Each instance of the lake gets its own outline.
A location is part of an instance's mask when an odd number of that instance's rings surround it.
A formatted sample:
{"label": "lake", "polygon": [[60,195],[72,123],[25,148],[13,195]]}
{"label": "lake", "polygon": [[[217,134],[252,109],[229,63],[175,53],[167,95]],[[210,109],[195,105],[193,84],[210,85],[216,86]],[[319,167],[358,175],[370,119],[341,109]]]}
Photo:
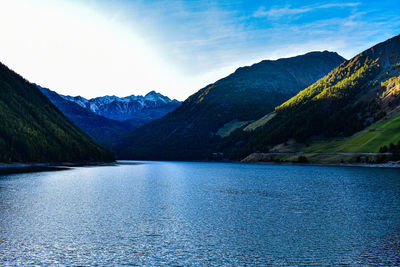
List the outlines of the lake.
{"label": "lake", "polygon": [[143,265],[279,265],[378,264],[394,264],[400,262],[400,170],[371,168],[240,164],[226,163],[146,162],[138,165],[82,167],[64,171],[17,174],[0,176],[0,264],[19,265],[23,264],[112,265],[126,264]]}

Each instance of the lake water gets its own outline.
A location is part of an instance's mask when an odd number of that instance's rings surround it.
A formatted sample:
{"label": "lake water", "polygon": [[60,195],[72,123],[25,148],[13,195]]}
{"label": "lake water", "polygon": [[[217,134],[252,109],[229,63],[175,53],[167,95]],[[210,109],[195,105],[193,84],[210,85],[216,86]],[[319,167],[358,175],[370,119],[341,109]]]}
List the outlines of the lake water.
{"label": "lake water", "polygon": [[206,163],[149,162],[145,164],[78,168],[65,171],[22,174],[0,176],[0,264],[18,265],[22,264],[117,265],[121,264],[156,265],[166,264],[179,265],[239,265],[352,264],[357,265],[382,263],[386,265],[400,263],[400,170],[364,168]]}

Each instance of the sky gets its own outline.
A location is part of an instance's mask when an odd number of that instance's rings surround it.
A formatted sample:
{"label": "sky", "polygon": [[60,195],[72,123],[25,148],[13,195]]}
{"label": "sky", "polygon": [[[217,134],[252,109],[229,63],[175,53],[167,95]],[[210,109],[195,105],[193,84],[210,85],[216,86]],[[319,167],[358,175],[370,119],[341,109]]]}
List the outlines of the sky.
{"label": "sky", "polygon": [[293,56],[312,51],[333,50],[348,59],[377,43],[383,41],[400,33],[400,0],[334,0],[326,1],[282,0],[248,1],[223,0],[219,1],[195,0],[136,0],[0,0],[0,61],[30,81],[62,94],[83,96],[89,98],[106,95],[126,96],[131,94],[142,95],[154,90],[175,99],[183,100],[205,86],[231,73],[240,66],[250,65],[265,59],[274,59]]}

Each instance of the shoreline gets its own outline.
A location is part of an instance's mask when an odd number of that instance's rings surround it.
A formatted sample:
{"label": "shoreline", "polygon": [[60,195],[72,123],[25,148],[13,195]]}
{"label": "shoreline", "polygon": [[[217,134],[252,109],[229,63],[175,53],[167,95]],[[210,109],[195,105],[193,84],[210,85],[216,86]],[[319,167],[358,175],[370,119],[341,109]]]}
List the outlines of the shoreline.
{"label": "shoreline", "polygon": [[[271,165],[285,165],[292,166],[290,165],[305,166],[316,166],[339,167],[352,167],[375,168],[400,168],[400,161],[390,161],[383,163],[322,163],[310,162],[306,163],[296,162],[287,162],[281,161],[283,162],[265,161],[251,161],[229,160],[141,160],[143,161],[138,160],[117,160],[117,165],[132,165],[145,164],[148,162],[182,162],[205,163],[221,163],[244,164]],[[135,161],[132,164],[131,161]]]}
{"label": "shoreline", "polygon": [[[298,162],[287,162],[283,161],[279,162],[269,161],[251,161],[229,160],[186,160],[188,161],[180,160],[153,160],[159,162],[183,162],[206,163],[221,163],[244,164],[269,165],[282,165],[293,166],[291,165],[300,166],[315,166],[338,167],[352,167],[375,168],[389,168],[393,169],[400,168],[400,161],[390,161],[382,163],[322,163],[310,162],[306,163]],[[152,162],[151,160],[146,160],[133,164],[129,164],[129,165],[144,164],[148,161],[148,162]],[[126,165],[128,164],[117,164],[119,165]],[[132,161],[130,160],[122,160],[125,161]],[[117,163],[120,161],[117,159]],[[137,160],[131,160],[134,161],[139,161]]]}
{"label": "shoreline", "polygon": [[[140,161],[132,162],[129,160],[118,160],[114,162],[74,162],[52,163],[0,163],[0,175],[40,172],[53,171],[60,171],[73,169],[75,167],[93,167],[106,166],[129,165],[136,165],[145,164],[145,162]],[[391,161],[384,163],[370,164],[372,163],[318,163],[284,162],[262,161],[246,161],[248,162],[240,161],[185,161],[188,162],[197,162],[220,163],[236,163],[245,164],[268,165],[276,165],[299,166],[343,167],[351,167],[374,168],[381,168],[400,169],[400,161]]]}
{"label": "shoreline", "polygon": [[62,162],[60,163],[0,163],[0,175],[10,174],[23,173],[37,172],[54,171],[58,171],[67,170],[71,169],[75,167],[98,166],[112,166],[117,164],[117,162]]}
{"label": "shoreline", "polygon": [[367,163],[336,163],[338,164],[332,163],[315,163],[285,162],[270,162],[266,161],[252,162],[245,162],[237,161],[239,162],[232,161],[232,163],[254,164],[257,165],[278,165],[299,166],[311,166],[332,167],[352,167],[373,168],[381,168],[396,169],[400,169],[400,162],[395,162],[379,163],[375,164]]}
{"label": "shoreline", "polygon": [[281,153],[277,152],[271,153],[265,153],[257,152],[249,155],[240,161],[244,163],[259,163],[263,164],[280,163],[304,165],[327,166],[361,167],[390,168],[400,168],[400,161],[392,160],[392,153],[357,153],[335,152],[295,152]]}

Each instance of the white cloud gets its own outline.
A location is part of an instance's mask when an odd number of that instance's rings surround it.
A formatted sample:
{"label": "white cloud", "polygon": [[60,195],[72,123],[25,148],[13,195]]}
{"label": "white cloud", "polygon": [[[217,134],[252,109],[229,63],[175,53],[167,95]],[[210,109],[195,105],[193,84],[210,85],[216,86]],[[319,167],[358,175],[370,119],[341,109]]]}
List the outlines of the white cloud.
{"label": "white cloud", "polygon": [[331,4],[316,5],[310,6],[306,6],[299,8],[284,7],[282,8],[272,8],[266,11],[264,7],[262,7],[259,9],[254,13],[254,17],[260,17],[277,18],[294,15],[301,14],[313,11],[320,9],[339,8],[350,7],[355,7],[359,5],[361,3],[329,3]]}

